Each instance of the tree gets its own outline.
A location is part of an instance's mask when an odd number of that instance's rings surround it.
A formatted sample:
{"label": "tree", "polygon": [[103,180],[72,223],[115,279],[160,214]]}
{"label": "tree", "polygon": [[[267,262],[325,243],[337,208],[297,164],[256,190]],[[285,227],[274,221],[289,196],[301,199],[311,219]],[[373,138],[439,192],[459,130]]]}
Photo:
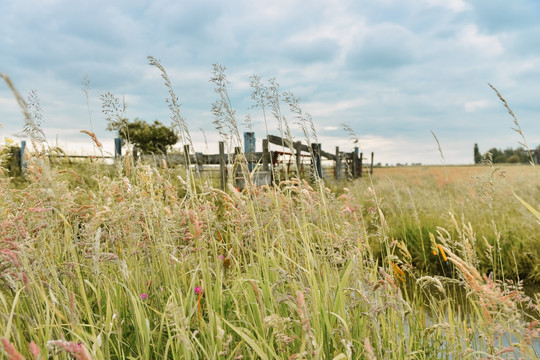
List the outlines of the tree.
{"label": "tree", "polygon": [[149,124],[143,120],[136,118],[134,121],[125,123],[122,127],[116,129],[114,128],[108,130],[117,130],[120,137],[135,145],[143,154],[154,153],[161,153],[166,154],[169,147],[177,143],[178,141],[178,135],[170,128],[156,120],[151,124]]}
{"label": "tree", "polygon": [[[486,157],[489,152],[493,163],[517,163],[528,164],[532,161],[528,151],[520,147],[513,149],[514,148],[507,148],[503,150],[495,148],[490,149],[487,153],[482,156]],[[533,157],[534,159],[534,153],[532,153]]]}
{"label": "tree", "polygon": [[506,159],[502,151],[496,148],[493,148],[488,151],[491,154],[493,163],[504,163]]}
{"label": "tree", "polygon": [[475,164],[479,164],[482,160],[482,156],[479,151],[478,144],[475,143],[474,146],[474,162]]}

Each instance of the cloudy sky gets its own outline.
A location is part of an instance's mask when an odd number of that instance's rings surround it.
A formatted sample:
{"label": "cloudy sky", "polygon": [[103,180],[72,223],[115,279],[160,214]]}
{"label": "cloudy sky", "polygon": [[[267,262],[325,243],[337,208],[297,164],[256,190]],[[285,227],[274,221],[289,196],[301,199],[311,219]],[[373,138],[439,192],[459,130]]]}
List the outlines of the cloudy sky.
{"label": "cloudy sky", "polygon": [[[35,90],[43,112],[42,127],[50,143],[58,143],[76,152],[92,151],[91,140],[79,130],[93,130],[108,148],[112,150],[114,134],[107,132],[99,96],[109,91],[126,101],[128,118],[156,119],[169,125],[171,114],[165,101],[169,94],[156,68],[148,65],[148,54],[159,59],[169,75],[197,150],[203,152],[217,152],[218,134],[213,125],[212,103],[219,99],[210,80],[213,63],[224,65],[230,83],[228,89],[241,131],[246,131],[245,117],[250,114],[258,140],[265,135],[265,127],[261,110],[252,108],[250,76],[256,74],[267,84],[267,79],[276,78],[281,90],[291,92],[300,99],[301,109],[312,116],[323,149],[333,152],[336,145],[349,152],[354,146],[340,124],[347,123],[357,133],[363,152],[375,152],[375,162],[440,164],[442,160],[432,132],[438,137],[447,164],[472,164],[474,143],[478,143],[482,153],[492,147],[517,147],[521,137],[512,130],[513,121],[487,82],[497,87],[515,112],[529,144],[534,148],[540,144],[540,4],[537,0],[339,0],[208,1],[130,0],[100,1],[48,0],[0,0],[0,72],[8,75],[24,97]],[[0,82],[0,138],[16,138],[23,128],[22,116],[8,87]],[[304,136],[283,102],[283,114],[292,127],[295,138],[300,141]],[[88,105],[82,83],[86,74],[90,82]],[[269,117],[269,133],[278,134],[277,122]]]}

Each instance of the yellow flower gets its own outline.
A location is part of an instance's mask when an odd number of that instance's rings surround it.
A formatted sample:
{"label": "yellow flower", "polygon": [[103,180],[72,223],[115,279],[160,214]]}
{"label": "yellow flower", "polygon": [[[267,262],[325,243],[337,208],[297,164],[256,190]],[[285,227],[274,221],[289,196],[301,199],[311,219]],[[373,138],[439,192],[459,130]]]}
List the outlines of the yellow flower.
{"label": "yellow flower", "polygon": [[444,261],[446,262],[447,260],[447,258],[443,248],[442,245],[438,244],[437,245],[437,246],[439,249],[441,253],[441,255]]}

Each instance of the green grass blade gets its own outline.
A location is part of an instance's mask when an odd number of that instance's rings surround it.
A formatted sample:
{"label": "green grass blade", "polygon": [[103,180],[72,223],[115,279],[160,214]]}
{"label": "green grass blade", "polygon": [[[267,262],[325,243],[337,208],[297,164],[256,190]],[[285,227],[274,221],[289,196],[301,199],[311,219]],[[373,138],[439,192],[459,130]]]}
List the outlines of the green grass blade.
{"label": "green grass blade", "polygon": [[540,221],[540,212],[516,194],[514,193],[516,192],[512,191],[515,197],[529,210],[532,214],[536,216],[539,221]]}

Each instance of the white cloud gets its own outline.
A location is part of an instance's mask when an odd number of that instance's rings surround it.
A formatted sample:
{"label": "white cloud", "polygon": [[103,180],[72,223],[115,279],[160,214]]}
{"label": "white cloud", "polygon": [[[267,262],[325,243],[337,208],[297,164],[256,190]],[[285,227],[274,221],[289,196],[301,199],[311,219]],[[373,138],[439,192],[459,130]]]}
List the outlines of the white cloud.
{"label": "white cloud", "polygon": [[0,108],[2,108],[4,110],[14,111],[15,110],[19,107],[18,106],[17,102],[14,97],[6,97],[0,96]]}
{"label": "white cloud", "polygon": [[477,100],[475,101],[468,101],[464,103],[464,107],[465,111],[469,112],[473,112],[487,107],[490,103],[490,101],[486,100]]}
{"label": "white cloud", "polygon": [[[401,136],[383,136],[370,134],[359,136],[359,143],[355,144],[345,136],[341,137],[329,136],[319,136],[319,140],[322,144],[323,151],[333,152],[334,146],[339,146],[341,151],[349,152],[353,150],[355,146],[359,146],[359,151],[363,153],[367,159],[373,151],[374,155],[374,163],[388,164],[421,162],[425,164],[440,164],[441,160],[440,153],[435,142],[430,134],[426,133],[418,138],[426,141],[421,142]],[[465,149],[461,148],[457,153],[452,148],[448,153],[443,149],[448,160],[455,162],[460,162],[464,163],[468,162],[463,154]]]}
{"label": "white cloud", "polygon": [[433,6],[437,6],[442,7],[457,13],[463,12],[471,9],[471,6],[466,2],[462,0],[425,0],[428,5]]}
{"label": "white cloud", "polygon": [[[359,134],[372,136],[362,140],[366,147],[375,149],[376,157],[388,154],[388,162],[426,162],[434,143],[428,129],[434,129],[446,143],[449,162],[469,162],[470,152],[465,144],[478,142],[481,147],[511,146],[503,135],[508,128],[507,113],[501,106],[488,106],[497,101],[485,83],[493,83],[503,92],[530,133],[540,133],[537,115],[540,111],[538,74],[540,49],[530,45],[538,38],[539,30],[534,15],[538,6],[534,0],[498,1],[495,7],[489,1],[445,0],[313,0],[308,7],[300,0],[277,0],[271,3],[207,0],[180,3],[169,0],[104,1],[82,4],[65,0],[42,2],[33,7],[29,0],[7,2],[0,0],[0,49],[1,71],[9,74],[23,96],[36,88],[44,111],[43,127],[51,137],[72,141],[88,141],[75,133],[89,126],[88,113],[80,82],[87,72],[91,81],[90,102],[93,129],[100,138],[110,137],[100,107],[99,95],[109,91],[120,97],[126,95],[129,118],[139,117],[149,121],[156,119],[168,124],[171,114],[164,99],[169,95],[158,70],[146,65],[146,55],[153,55],[162,60],[182,105],[181,110],[192,130],[204,128],[209,139],[215,136],[211,106],[217,97],[209,80],[213,63],[218,62],[227,67],[231,100],[240,124],[248,112],[252,114],[258,138],[264,133],[261,109],[251,109],[249,74],[259,74],[265,79],[276,77],[282,91],[291,91],[301,98],[302,110],[309,112],[324,135],[340,134],[338,123],[349,123]],[[8,88],[0,84],[0,133],[9,134],[22,130],[22,116]],[[299,140],[303,137],[285,103],[282,110]],[[276,122],[268,120],[271,133],[278,134]],[[76,129],[74,134],[60,129]],[[527,23],[520,21],[528,13]]]}
{"label": "white cloud", "polygon": [[337,101],[328,101],[306,102],[303,106],[309,113],[316,117],[330,117],[333,115],[337,114],[353,109],[357,108],[368,103],[367,99],[360,97],[349,100]]}
{"label": "white cloud", "polygon": [[504,48],[501,41],[497,35],[486,35],[479,33],[478,29],[476,25],[468,25],[458,33],[458,40],[464,47],[471,48],[475,50],[480,54],[486,57],[490,57],[502,55],[504,52]]}
{"label": "white cloud", "polygon": [[327,131],[332,131],[339,130],[339,127],[337,126],[324,126],[323,125],[322,130]]}

